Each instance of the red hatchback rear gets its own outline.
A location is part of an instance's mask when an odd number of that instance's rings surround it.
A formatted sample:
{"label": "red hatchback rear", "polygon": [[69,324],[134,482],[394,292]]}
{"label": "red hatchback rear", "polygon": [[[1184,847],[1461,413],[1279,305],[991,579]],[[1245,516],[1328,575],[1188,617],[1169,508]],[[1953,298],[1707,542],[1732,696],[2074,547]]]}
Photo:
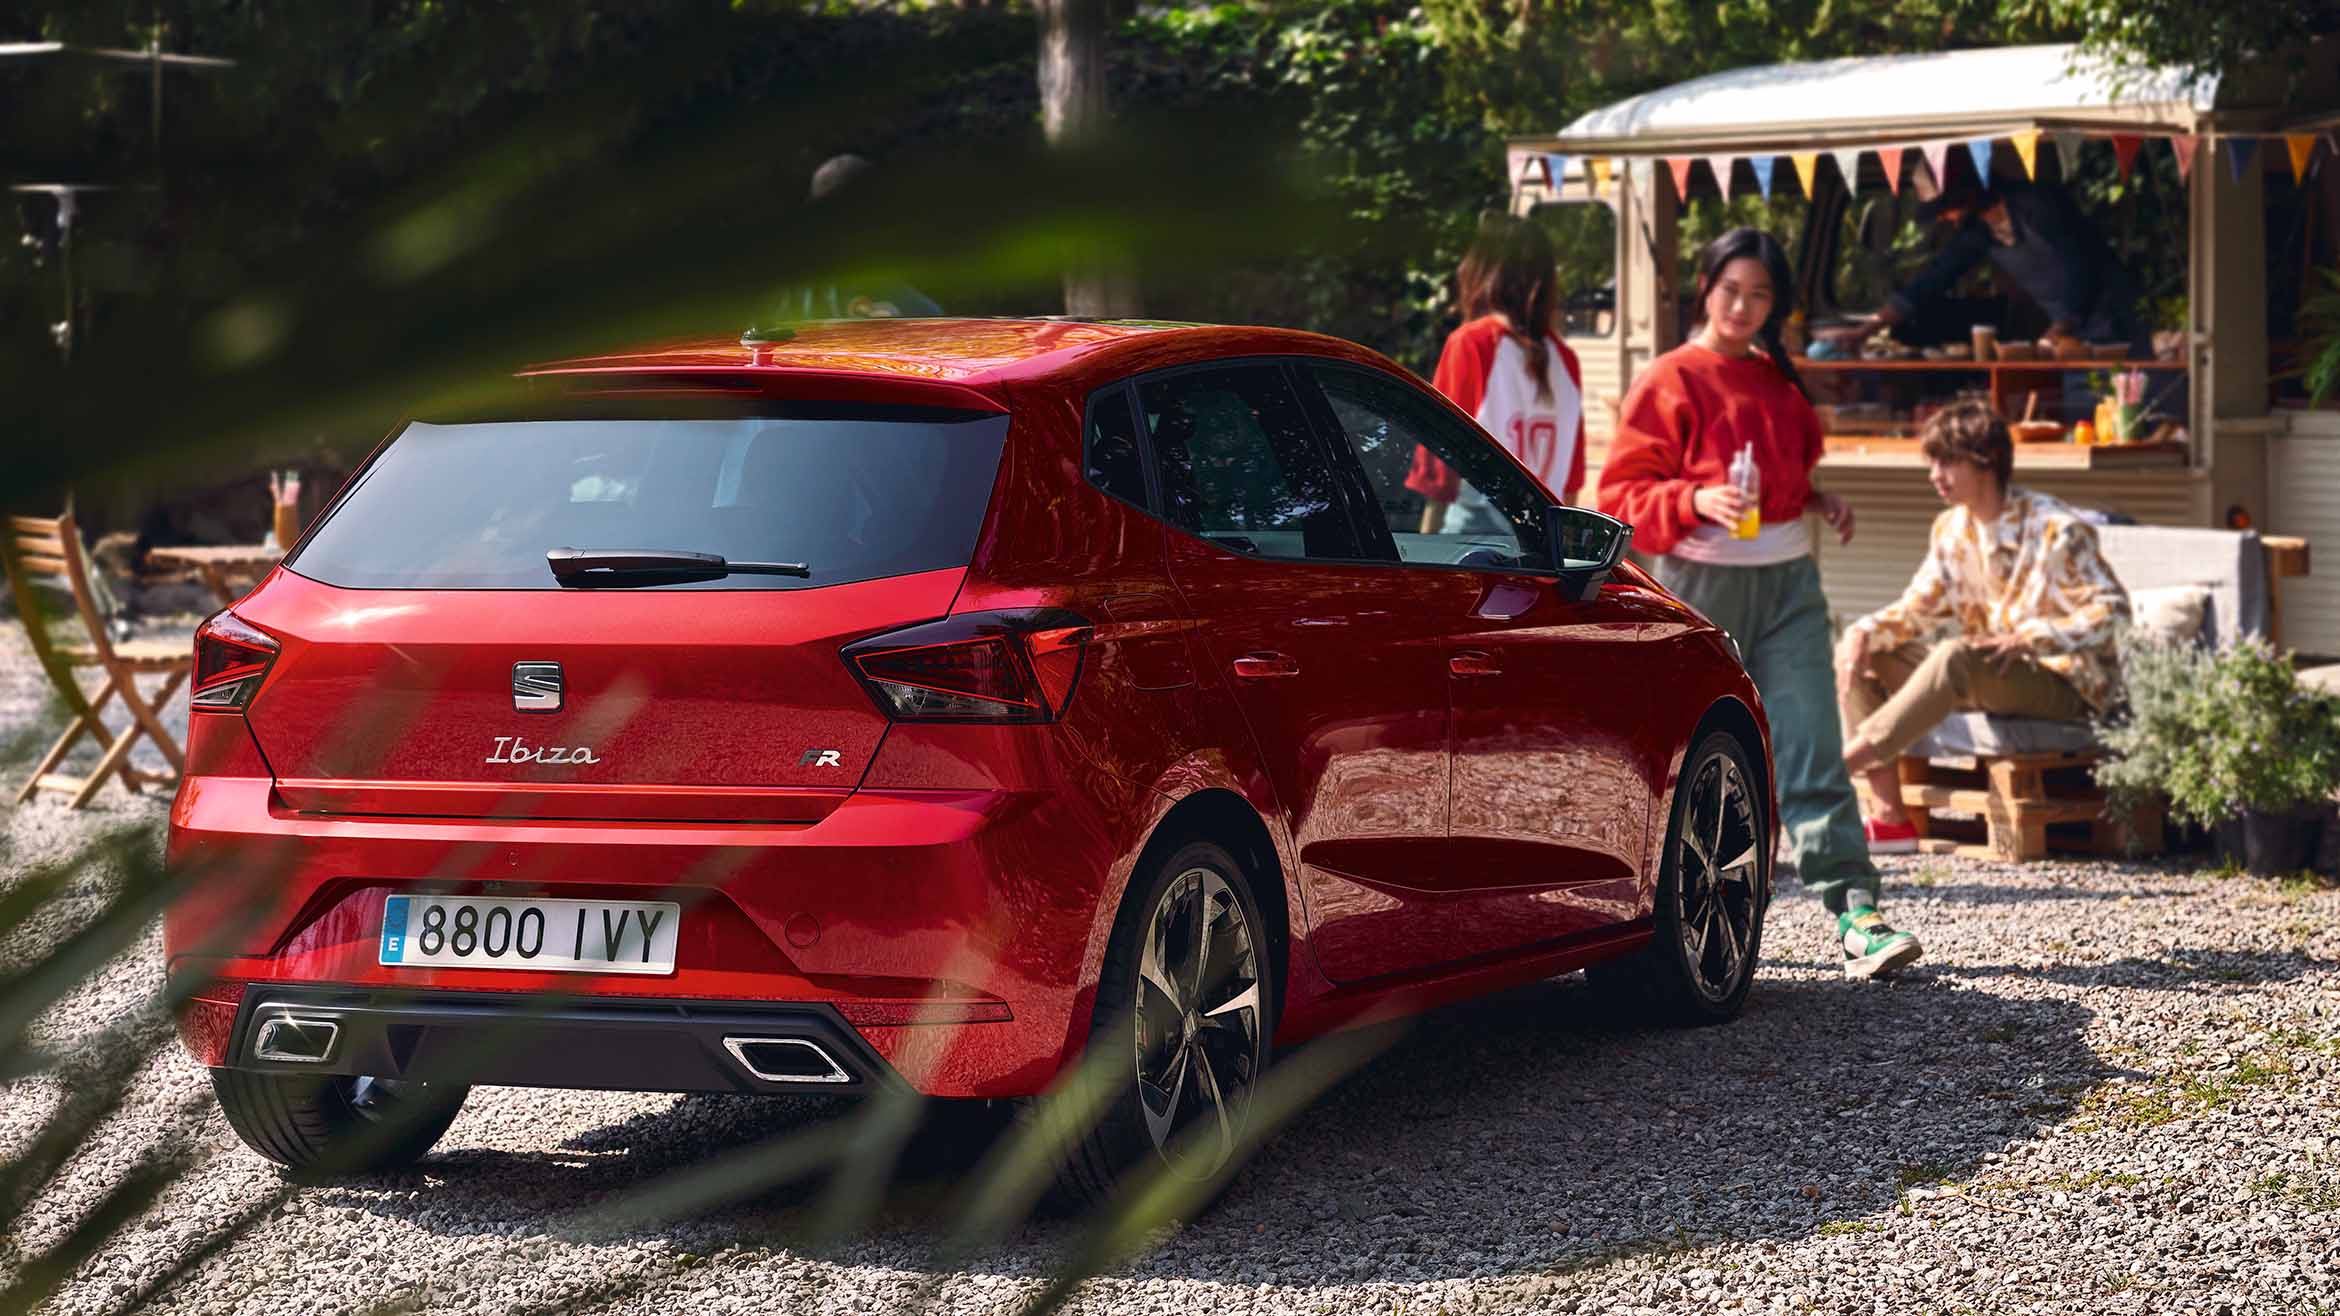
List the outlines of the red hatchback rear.
{"label": "red hatchback rear", "polygon": [[[200,633],[187,774],[172,815],[171,860],[194,881],[167,921],[172,972],[205,978],[182,1023],[234,1126],[257,1151],[300,1169],[387,1166],[427,1152],[473,1083],[684,1091],[844,1091],[900,1083],[937,1098],[1037,1094],[1103,1032],[1135,1051],[1121,1090],[1066,1175],[1089,1193],[1151,1156],[1197,1176],[1221,1170],[1270,1050],[1395,1003],[1415,1008],[1587,965],[1694,1020],[1735,1014],[1752,974],[1769,887],[1772,814],[1761,707],[1721,635],[1620,559],[1629,531],[1592,513],[1561,507],[1472,423],[1383,360],[1340,342],[1283,331],[945,320],[811,325],[773,340],[581,362],[536,371],[525,410],[410,423],[354,478],[280,570]],[[1433,534],[1402,477],[1423,452],[1455,468],[1468,494]]]}

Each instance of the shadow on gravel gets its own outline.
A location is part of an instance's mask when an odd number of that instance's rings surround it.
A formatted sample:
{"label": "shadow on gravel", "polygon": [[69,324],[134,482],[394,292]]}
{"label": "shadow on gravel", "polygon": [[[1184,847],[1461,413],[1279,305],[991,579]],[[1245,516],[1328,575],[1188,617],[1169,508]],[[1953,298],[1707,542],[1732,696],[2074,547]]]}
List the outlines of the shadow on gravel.
{"label": "shadow on gravel", "polygon": [[[2139,899],[2199,899],[2203,891],[2198,887],[2162,887],[2124,888],[2115,893],[2099,887],[2082,884],[2063,884],[2051,886],[2000,884],[1984,881],[1924,883],[1906,882],[1888,885],[1887,903],[1917,896],[1947,904],[2009,906],[2067,903],[2099,903],[2114,895]],[[2161,868],[2137,872],[2137,876],[2167,877],[2180,875]]]}
{"label": "shadow on gravel", "polygon": [[[1580,980],[1560,980],[1428,1015],[1390,1051],[1326,1095],[1257,1158],[1222,1204],[1135,1265],[1138,1272],[1230,1283],[1324,1284],[1559,1272],[1619,1256],[1725,1239],[1789,1239],[1892,1206],[1906,1185],[1974,1176],[1985,1157],[2058,1121],[2112,1073],[2080,1040],[2091,1011],[2063,1000],[2016,1000],[1921,977],[1894,986],[1760,979],[1743,1019],[1727,1027],[1689,1031],[1629,1030],[1601,1020]],[[412,1177],[352,1186],[340,1203],[458,1233],[581,1207],[649,1178],[845,1112],[839,1103],[694,1097],[591,1132],[539,1157],[464,1150],[425,1162],[432,1183],[415,1194],[371,1190],[413,1186]],[[937,1224],[955,1189],[1004,1126],[997,1110],[944,1105],[910,1146],[877,1223],[895,1263]],[[870,1240],[810,1241],[820,1185],[804,1183],[690,1223],[691,1248],[776,1246],[848,1258]],[[1069,1225],[1055,1220],[1037,1225],[977,1269],[1011,1275],[1044,1275]]]}
{"label": "shadow on gravel", "polygon": [[1952,970],[1957,978],[2017,978],[2043,981],[2069,986],[2201,991],[2285,983],[2340,968],[2340,961],[2320,959],[2302,950],[2256,951],[2210,950],[2176,947],[2157,957],[2131,956],[2103,963],[2042,966],[2003,964],[1959,964]]}
{"label": "shadow on gravel", "polygon": [[[649,1182],[775,1138],[827,1126],[849,1134],[856,1103],[834,1098],[683,1094],[662,1105],[534,1152],[458,1147],[434,1154],[413,1171],[343,1181],[314,1189],[319,1200],[404,1219],[447,1233],[499,1233],[517,1221],[558,1231],[561,1217],[611,1202]],[[938,1101],[928,1104],[923,1121],[904,1148],[900,1173],[888,1194],[883,1224],[932,1215],[1007,1128],[1013,1112],[1003,1104]],[[824,1182],[814,1179],[781,1185],[756,1197],[749,1205],[707,1217],[702,1224],[750,1213],[776,1229],[734,1241],[782,1242],[794,1231],[788,1215],[821,1202]]]}

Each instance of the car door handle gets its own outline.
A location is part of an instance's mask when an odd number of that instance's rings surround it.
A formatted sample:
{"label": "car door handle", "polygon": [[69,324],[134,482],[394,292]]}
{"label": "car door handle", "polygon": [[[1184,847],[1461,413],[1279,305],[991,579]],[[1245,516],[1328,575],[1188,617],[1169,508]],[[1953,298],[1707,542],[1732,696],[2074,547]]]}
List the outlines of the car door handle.
{"label": "car door handle", "polygon": [[1501,674],[1501,667],[1489,654],[1477,651],[1463,651],[1451,656],[1449,662],[1450,671],[1454,676],[1468,678],[1497,676]]}
{"label": "car door handle", "polygon": [[1257,652],[1236,658],[1232,665],[1234,673],[1239,678],[1255,679],[1297,677],[1300,670],[1298,661],[1284,654],[1273,652]]}

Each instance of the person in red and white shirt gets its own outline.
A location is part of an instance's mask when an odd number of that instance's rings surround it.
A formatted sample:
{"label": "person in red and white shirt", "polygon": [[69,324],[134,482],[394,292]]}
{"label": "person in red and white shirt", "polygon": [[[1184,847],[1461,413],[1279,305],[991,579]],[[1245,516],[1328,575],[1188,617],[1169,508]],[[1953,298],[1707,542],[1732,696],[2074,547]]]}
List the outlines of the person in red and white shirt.
{"label": "person in red and white shirt", "polygon": [[[1573,503],[1585,479],[1584,412],[1579,361],[1555,331],[1557,255],[1545,230],[1529,221],[1502,215],[1483,222],[1457,273],[1457,289],[1466,321],[1446,341],[1433,377],[1433,386],[1468,413],[1562,500]],[[1427,450],[1418,448],[1405,485],[1425,500],[1420,532],[1458,534],[1497,528],[1504,520],[1483,495]]]}

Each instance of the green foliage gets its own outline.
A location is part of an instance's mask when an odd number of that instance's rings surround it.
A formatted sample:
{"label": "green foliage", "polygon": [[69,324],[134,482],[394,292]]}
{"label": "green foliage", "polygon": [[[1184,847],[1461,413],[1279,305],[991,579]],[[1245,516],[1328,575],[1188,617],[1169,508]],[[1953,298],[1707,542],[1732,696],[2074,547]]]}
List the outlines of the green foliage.
{"label": "green foliage", "polygon": [[2301,687],[2287,656],[2252,638],[2218,652],[2140,641],[2123,643],[2123,672],[2128,701],[2126,714],[2097,728],[2109,755],[2096,769],[2096,778],[2117,802],[2132,803],[2155,794],[2167,796],[2177,817],[2208,827],[2246,811],[2279,812],[2329,798],[2340,785],[2340,702]]}
{"label": "green foliage", "polygon": [[1616,263],[1616,212],[1608,206],[1595,203],[1541,206],[1535,218],[1553,238],[1558,272],[1558,286],[1564,298],[1572,294],[1608,287],[1614,282]]}
{"label": "green foliage", "polygon": [[1148,279],[1148,311],[1184,318],[1295,325],[1361,341],[1427,373],[1444,335],[1448,282],[1482,210],[1506,203],[1500,136],[1484,120],[1454,111],[1469,68],[1454,56],[1436,26],[1390,0],[1335,0],[1280,15],[1241,5],[1145,11],[1126,24],[1116,61],[1128,60],[1134,77],[1116,80],[1124,103],[1237,105],[1268,139],[1289,142],[1294,171],[1324,193],[1345,224],[1315,236],[1284,261],[1196,278]]}
{"label": "green foliage", "polygon": [[[54,0],[33,6],[23,34],[135,46],[159,25],[169,45],[237,58],[233,77],[172,76],[160,168],[174,182],[156,197],[110,196],[85,205],[77,257],[90,344],[132,331],[263,347],[283,332],[260,307],[224,305],[284,269],[284,258],[369,215],[384,227],[382,261],[411,270],[454,270],[561,197],[585,225],[607,225],[660,203],[676,161],[734,131],[741,204],[761,195],[775,233],[791,225],[812,166],[846,148],[886,161],[981,160],[1025,149],[1037,135],[1033,19],[1026,8],[855,0],[512,0],[491,6],[403,0],[354,7],[287,0]],[[1505,204],[1501,137],[1552,130],[1602,103],[1718,70],[1788,60],[2067,39],[2100,32],[2100,0],[1314,0],[1310,2],[1144,7],[1124,20],[1111,48],[1114,108],[1127,117],[1222,113],[1331,219],[1293,235],[1284,253],[1201,268],[1141,261],[1146,313],[1167,318],[1298,325],[1362,341],[1426,372],[1452,322],[1451,272],[1482,210]],[[6,101],[17,155],[41,175],[88,177],[92,159],[150,172],[144,80],[84,70]],[[2149,151],[2127,185],[2097,160],[2072,181],[2084,204],[2115,217],[2110,236],[2156,297],[2176,289],[2165,161]],[[54,254],[0,241],[0,357],[53,361],[42,330],[58,316]],[[1057,284],[1042,271],[961,263],[947,309],[1020,314],[1059,309]],[[1591,209],[1553,218],[1566,294],[1596,291],[1613,279],[1613,229]],[[1680,256],[1738,222],[1792,235],[1805,204],[1790,185],[1770,204],[1747,195],[1688,207]],[[2179,35],[2292,32],[2291,19],[2236,13],[2178,22],[2171,0],[2144,0]],[[316,436],[346,455],[378,438],[383,417],[366,413]],[[935,196],[942,206],[981,206],[982,194]]]}
{"label": "green foliage", "polygon": [[1421,13],[1451,51],[1458,65],[1449,93],[1452,101],[1510,132],[1554,131],[1573,116],[1618,98],[1719,70],[1777,62],[2068,39],[2076,32],[2065,16],[2014,0],[1563,0],[1422,0]]}
{"label": "green foliage", "polygon": [[2319,269],[2312,274],[2322,285],[2303,302],[2299,317],[2301,327],[2312,335],[2304,348],[2301,372],[2312,401],[2320,404],[2340,391],[2340,269]]}
{"label": "green foliage", "polygon": [[2084,54],[2106,60],[2115,68],[2115,82],[2132,82],[2153,68],[2180,70],[2193,83],[2261,61],[2271,61],[2295,82],[2308,71],[2309,38],[2340,31],[2340,5],[2331,0],[2256,0],[2246,3],[2205,3],[2201,0],[2005,0],[2004,11],[2013,20],[2077,28]]}

